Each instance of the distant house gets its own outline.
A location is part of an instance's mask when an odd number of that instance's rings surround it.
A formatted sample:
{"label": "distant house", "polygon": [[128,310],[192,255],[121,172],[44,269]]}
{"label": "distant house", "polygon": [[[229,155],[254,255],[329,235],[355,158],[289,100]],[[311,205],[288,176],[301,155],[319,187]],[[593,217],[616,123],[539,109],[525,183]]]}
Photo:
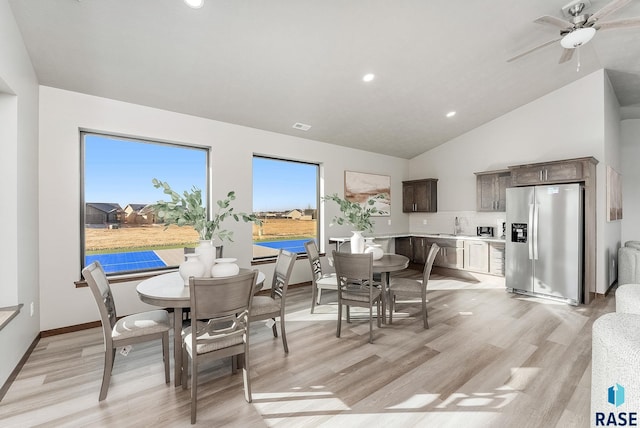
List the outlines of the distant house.
{"label": "distant house", "polygon": [[155,213],[151,210],[147,204],[128,204],[124,209],[125,223],[130,224],[152,224],[156,222],[156,217]]}
{"label": "distant house", "polygon": [[307,208],[309,209],[305,209],[303,214],[304,214],[305,219],[316,219],[317,217],[317,210],[315,209]]}
{"label": "distant house", "polygon": [[85,210],[85,224],[90,225],[103,225],[108,226],[121,224],[122,220],[124,216],[124,212],[120,205],[116,203],[86,203]]}
{"label": "distant house", "polygon": [[291,211],[286,214],[286,218],[299,219],[304,215],[297,209]]}

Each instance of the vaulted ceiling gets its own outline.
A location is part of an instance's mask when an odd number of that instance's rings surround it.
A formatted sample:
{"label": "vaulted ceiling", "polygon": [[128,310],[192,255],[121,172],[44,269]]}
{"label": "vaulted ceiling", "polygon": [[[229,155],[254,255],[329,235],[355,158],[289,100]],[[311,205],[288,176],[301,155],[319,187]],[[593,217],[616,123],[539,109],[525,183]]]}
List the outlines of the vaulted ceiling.
{"label": "vaulted ceiling", "polygon": [[[640,118],[640,28],[601,31],[568,62],[558,64],[562,49],[558,42],[511,62],[506,60],[543,43],[559,37],[559,29],[532,22],[542,14],[563,18],[561,9],[569,0],[528,0],[461,1],[439,0],[207,0],[201,9],[191,9],[180,0],[9,0],[41,84],[251,127],[406,158],[413,157],[599,69],[606,68],[619,100],[622,118]],[[640,1],[634,0],[605,20],[640,16]],[[591,0],[587,13],[601,9],[609,0]],[[292,128],[297,122],[312,126],[307,132]],[[366,73],[375,73],[375,79],[367,83],[361,80]],[[451,118],[444,117],[449,110],[458,112]]]}

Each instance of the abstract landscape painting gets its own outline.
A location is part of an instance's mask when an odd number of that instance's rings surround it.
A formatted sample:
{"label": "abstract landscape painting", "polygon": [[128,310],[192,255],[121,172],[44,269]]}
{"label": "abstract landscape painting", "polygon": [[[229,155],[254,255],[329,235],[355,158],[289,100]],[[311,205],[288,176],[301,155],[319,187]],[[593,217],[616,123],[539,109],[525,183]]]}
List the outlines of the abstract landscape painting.
{"label": "abstract landscape painting", "polygon": [[345,199],[362,204],[365,204],[370,198],[380,194],[386,195],[385,197],[376,201],[375,206],[381,212],[378,216],[390,216],[390,206],[391,202],[390,195],[390,189],[391,183],[390,176],[384,175],[357,172],[349,171],[345,171]]}

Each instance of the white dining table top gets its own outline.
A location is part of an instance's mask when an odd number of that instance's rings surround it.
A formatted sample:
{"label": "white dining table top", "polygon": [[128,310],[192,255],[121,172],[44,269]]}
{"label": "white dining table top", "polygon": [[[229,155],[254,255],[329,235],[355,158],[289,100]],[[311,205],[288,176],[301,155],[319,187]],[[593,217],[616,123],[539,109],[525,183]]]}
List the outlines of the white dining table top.
{"label": "white dining table top", "polygon": [[[155,276],[144,280],[137,285],[136,289],[142,301],[153,305],[178,308],[179,307],[190,307],[190,296],[189,287],[184,285],[184,282],[178,271]],[[261,289],[266,277],[264,273],[258,271],[257,285],[259,285],[258,291]]]}

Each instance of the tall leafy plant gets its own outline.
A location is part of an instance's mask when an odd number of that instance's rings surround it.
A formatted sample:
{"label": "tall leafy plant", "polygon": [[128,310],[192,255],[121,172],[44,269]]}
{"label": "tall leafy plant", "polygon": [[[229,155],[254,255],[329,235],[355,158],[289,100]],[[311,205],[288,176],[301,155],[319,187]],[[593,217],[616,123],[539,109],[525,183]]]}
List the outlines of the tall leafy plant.
{"label": "tall leafy plant", "polygon": [[336,202],[339,206],[342,215],[333,217],[332,223],[340,225],[347,224],[352,226],[356,231],[372,231],[374,223],[371,217],[377,214],[383,214],[383,211],[378,210],[375,206],[376,201],[387,197],[383,194],[379,194],[369,198],[365,204],[354,202],[341,198],[336,194],[331,195],[326,195],[323,200]]}
{"label": "tall leafy plant", "polygon": [[225,199],[217,201],[217,210],[212,214],[212,219],[208,218],[206,209],[202,203],[202,191],[195,186],[189,191],[184,191],[180,194],[173,190],[168,183],[154,178],[152,182],[155,188],[162,188],[164,193],[170,196],[170,201],[160,200],[150,207],[164,223],[165,228],[173,224],[181,227],[189,225],[195,229],[201,240],[208,240],[216,238],[231,241],[233,232],[222,228],[222,224],[227,218],[237,221],[252,222],[260,226],[261,222],[255,215],[241,212],[235,212],[231,204],[236,198],[234,191],[229,191]]}

